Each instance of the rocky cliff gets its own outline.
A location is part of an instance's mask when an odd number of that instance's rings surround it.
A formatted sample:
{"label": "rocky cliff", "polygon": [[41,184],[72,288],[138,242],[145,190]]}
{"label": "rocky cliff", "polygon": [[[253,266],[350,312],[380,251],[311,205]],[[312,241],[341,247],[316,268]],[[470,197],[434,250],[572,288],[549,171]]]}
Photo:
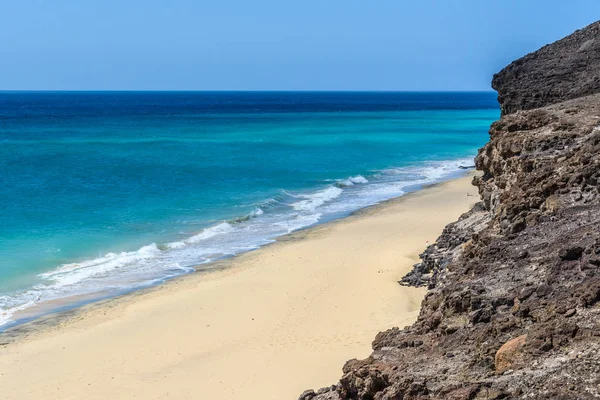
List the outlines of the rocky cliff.
{"label": "rocky cliff", "polygon": [[401,283],[429,286],[416,324],[403,329],[394,328],[378,334],[373,343],[373,353],[368,359],[347,361],[339,383],[316,392],[309,390],[300,396],[300,400],[324,400],[359,399],[363,400],[543,398],[580,399],[600,397],[600,93],[600,23],[596,23],[515,62],[494,77],[493,86],[498,90],[503,116],[490,127],[490,142],[477,154],[476,165],[483,175],[473,180],[481,195],[481,202],[457,221],[448,225],[438,240],[421,255],[422,261]]}
{"label": "rocky cliff", "polygon": [[493,77],[492,86],[498,93],[498,98],[503,115],[518,111],[537,108],[563,101],[600,92],[600,21],[599,21],[533,53],[513,62]]}

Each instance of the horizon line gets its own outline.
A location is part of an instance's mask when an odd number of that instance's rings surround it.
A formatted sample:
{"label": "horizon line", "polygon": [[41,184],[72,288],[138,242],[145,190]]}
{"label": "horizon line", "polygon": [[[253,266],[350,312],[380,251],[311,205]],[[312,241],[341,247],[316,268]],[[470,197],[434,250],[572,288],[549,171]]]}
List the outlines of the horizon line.
{"label": "horizon line", "polygon": [[322,90],[302,90],[287,89],[265,90],[251,90],[243,89],[239,90],[233,89],[146,89],[0,89],[0,93],[21,92],[177,92],[186,93],[199,92],[212,93],[219,92],[242,93],[258,92],[269,93],[287,93],[294,92],[317,93],[493,93],[497,91],[492,89],[484,90],[481,89],[477,90],[411,90]]}

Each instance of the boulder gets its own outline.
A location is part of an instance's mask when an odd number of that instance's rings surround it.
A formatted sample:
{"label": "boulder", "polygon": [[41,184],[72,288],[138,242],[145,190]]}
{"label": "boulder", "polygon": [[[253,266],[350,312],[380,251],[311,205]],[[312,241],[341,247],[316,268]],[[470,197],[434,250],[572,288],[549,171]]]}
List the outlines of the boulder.
{"label": "boulder", "polygon": [[526,343],[527,335],[525,334],[510,340],[502,345],[498,351],[496,352],[494,366],[495,364],[495,370],[497,374],[501,374],[506,371],[511,369],[515,369],[515,366],[523,359],[523,347]]}

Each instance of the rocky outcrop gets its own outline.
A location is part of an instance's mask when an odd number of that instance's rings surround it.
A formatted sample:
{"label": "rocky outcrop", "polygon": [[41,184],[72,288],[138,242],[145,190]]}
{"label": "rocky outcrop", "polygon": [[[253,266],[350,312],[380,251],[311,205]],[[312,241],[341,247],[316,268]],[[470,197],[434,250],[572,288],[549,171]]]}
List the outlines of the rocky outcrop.
{"label": "rocky outcrop", "polygon": [[503,115],[522,110],[533,109],[600,92],[600,79],[598,71],[600,70],[600,22],[596,22],[583,29],[577,31],[571,35],[550,45],[544,47],[512,63],[493,77],[492,86],[498,93],[498,98]]}
{"label": "rocky outcrop", "polygon": [[[476,167],[483,174],[474,180],[482,201],[457,221],[447,226],[438,240],[421,255],[422,262],[400,283],[429,286],[418,319],[412,326],[379,333],[373,343],[373,353],[367,359],[347,361],[339,384],[303,395],[302,400],[483,399],[522,398],[592,399],[600,396],[600,94],[577,97],[593,91],[600,75],[600,67],[593,71],[581,66],[575,53],[587,49],[596,49],[597,23],[512,64],[495,77],[505,115],[490,127],[490,140],[476,158]],[[565,92],[559,77],[566,76],[573,87]],[[548,91],[540,96],[533,96],[545,87]],[[559,57],[553,65],[551,55]],[[536,79],[524,79],[531,73]]]}

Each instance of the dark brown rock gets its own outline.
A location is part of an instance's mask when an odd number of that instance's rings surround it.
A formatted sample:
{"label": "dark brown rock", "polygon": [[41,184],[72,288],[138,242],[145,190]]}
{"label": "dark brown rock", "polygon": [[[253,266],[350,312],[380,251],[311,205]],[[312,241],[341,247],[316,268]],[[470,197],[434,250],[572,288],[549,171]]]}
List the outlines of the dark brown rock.
{"label": "dark brown rock", "polygon": [[600,202],[600,22],[513,63],[494,78],[504,116],[490,127],[490,140],[480,151],[474,162],[481,174],[472,181],[479,191],[481,202],[445,228],[438,239],[421,254],[421,262],[402,280],[402,284],[428,287],[417,322],[403,329],[395,328],[379,333],[373,343],[373,353],[367,359],[349,361],[337,386],[315,394],[310,400],[346,400],[551,398],[584,399],[600,397]]}
{"label": "dark brown rock", "polygon": [[307,390],[303,392],[298,399],[299,400],[309,400],[313,399],[316,395],[317,394],[313,391],[315,390]]}
{"label": "dark brown rock", "polygon": [[[498,91],[498,98],[503,114],[513,113],[519,110],[533,109],[592,94],[600,93],[600,80],[597,75],[600,68],[600,23],[596,22],[578,31],[571,35],[526,56],[512,63],[493,77],[492,87]],[[524,129],[518,125],[509,128],[509,132]],[[577,113],[578,109],[571,109],[568,113]]]}

